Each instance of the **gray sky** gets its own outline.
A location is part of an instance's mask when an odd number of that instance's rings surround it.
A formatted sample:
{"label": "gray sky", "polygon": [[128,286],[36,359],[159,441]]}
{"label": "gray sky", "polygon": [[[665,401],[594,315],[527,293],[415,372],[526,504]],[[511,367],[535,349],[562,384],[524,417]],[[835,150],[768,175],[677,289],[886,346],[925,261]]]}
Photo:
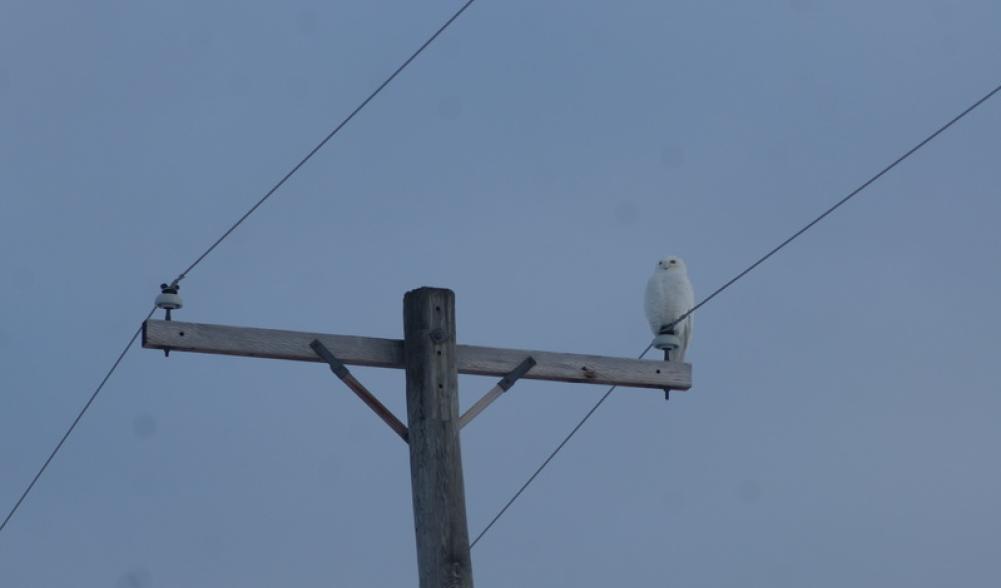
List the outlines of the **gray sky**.
{"label": "gray sky", "polygon": [[[400,338],[403,293],[426,284],[456,290],[460,342],[632,356],[650,341],[641,306],[645,280],[662,255],[685,256],[698,295],[705,295],[999,82],[1001,5],[995,2],[504,2],[480,0],[380,97],[184,282],[182,320]],[[692,348],[696,387],[666,404],[658,391],[619,390],[472,552],[477,586],[994,586],[1001,576],[1001,426],[997,377],[1001,186],[1001,103],[978,111],[699,312]],[[8,2],[0,10],[0,265],[6,278],[0,327],[0,509],[6,514],[151,304],[160,282],[174,277],[352,108],[459,5],[455,2]],[[177,354],[134,349],[0,538],[0,585],[14,587],[414,586],[416,567],[406,448],[321,365]],[[462,436],[470,532],[475,535],[605,389],[523,381],[466,429]],[[355,370],[399,416],[404,414],[402,373]],[[464,377],[462,403],[472,403],[494,380]]]}

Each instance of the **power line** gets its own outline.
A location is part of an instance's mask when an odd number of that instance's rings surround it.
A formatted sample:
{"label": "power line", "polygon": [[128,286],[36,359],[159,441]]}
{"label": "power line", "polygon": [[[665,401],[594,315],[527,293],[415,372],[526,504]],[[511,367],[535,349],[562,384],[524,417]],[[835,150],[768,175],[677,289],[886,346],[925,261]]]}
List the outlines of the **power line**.
{"label": "power line", "polygon": [[[69,436],[92,404],[111,376],[116,370],[142,330],[141,325],[133,334],[126,345],[77,415],[52,451],[0,525],[1,533],[13,516]],[[149,312],[143,322],[151,317],[156,308],[154,306]]]}
{"label": "power line", "polygon": [[[550,454],[510,499],[506,503],[470,544],[471,550],[476,544],[507,510],[522,493],[534,480],[584,424],[605,401],[618,386],[613,384],[597,402],[572,429],[555,449]],[[652,343],[637,357],[641,359],[647,354],[652,347]]]}
{"label": "power line", "polygon": [[1001,90],[1001,84],[993,89],[959,114],[943,125],[920,142],[847,195],[792,235],[775,247],[733,278],[718,288],[673,323],[672,327],[714,298],[753,270],[776,253],[822,220],[909,157],[950,127],[992,97]]}
{"label": "power line", "polygon": [[[247,211],[171,282],[175,286],[186,277],[188,273],[202,261],[254,212],[282,186],[328,142],[362,110],[438,37],[476,0],[468,0],[400,65],[330,132],[275,184]],[[131,348],[142,329],[141,325],[132,336],[113,364],[34,477],[0,525],[1,533],[41,476],[89,408]],[[148,320],[157,308],[153,307],[142,322]]]}
{"label": "power line", "polygon": [[329,141],[361,111],[439,36],[476,0],[468,0],[394,71],[310,151],[275,184],[248,210],[179,275],[172,281],[175,286],[192,270],[283,185]]}
{"label": "power line", "polygon": [[[752,271],[772,256],[811,228],[927,144],[943,132],[989,99],[1001,90],[1001,84],[996,87],[939,128],[822,213],[703,299],[692,308],[666,327],[672,328]],[[506,503],[470,544],[470,550],[508,509],[582,426],[607,399],[617,386],[612,386],[597,402]],[[638,358],[642,359],[651,348],[651,343]]]}

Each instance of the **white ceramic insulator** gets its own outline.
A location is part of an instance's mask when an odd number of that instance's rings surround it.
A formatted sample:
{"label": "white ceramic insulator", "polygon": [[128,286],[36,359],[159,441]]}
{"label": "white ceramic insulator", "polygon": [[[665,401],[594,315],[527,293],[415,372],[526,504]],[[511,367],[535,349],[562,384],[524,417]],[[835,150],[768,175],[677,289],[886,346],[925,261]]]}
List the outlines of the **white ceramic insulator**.
{"label": "white ceramic insulator", "polygon": [[670,350],[672,351],[680,348],[681,344],[680,338],[676,335],[666,334],[660,334],[655,337],[653,343],[654,347],[661,350]]}
{"label": "white ceramic insulator", "polygon": [[173,293],[162,293],[156,297],[155,302],[156,306],[161,309],[173,310],[182,308],[183,302],[179,294]]}

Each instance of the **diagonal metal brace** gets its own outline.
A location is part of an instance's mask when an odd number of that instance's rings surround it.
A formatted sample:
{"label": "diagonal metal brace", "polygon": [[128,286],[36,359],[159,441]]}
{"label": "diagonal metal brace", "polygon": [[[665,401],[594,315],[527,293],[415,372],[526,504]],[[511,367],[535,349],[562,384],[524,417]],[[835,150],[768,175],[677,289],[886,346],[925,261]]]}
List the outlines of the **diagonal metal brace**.
{"label": "diagonal metal brace", "polygon": [[536,360],[530,356],[524,360],[513,370],[506,375],[489,391],[460,417],[459,422],[460,429],[463,427],[481,412],[502,394],[511,388],[517,380],[524,376],[529,370],[537,364]]}
{"label": "diagonal metal brace", "polygon": [[409,443],[409,435],[407,427],[386,407],[353,376],[344,364],[318,340],[314,339],[310,344],[315,353],[329,365],[332,372],[340,379],[394,431],[405,441]]}

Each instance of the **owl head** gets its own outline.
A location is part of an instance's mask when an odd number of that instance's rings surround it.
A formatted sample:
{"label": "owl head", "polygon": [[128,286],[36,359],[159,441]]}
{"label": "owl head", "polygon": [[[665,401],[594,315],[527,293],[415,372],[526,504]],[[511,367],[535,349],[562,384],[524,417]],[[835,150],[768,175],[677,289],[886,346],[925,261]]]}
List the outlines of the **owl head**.
{"label": "owl head", "polygon": [[658,270],[667,271],[679,271],[686,272],[686,267],[685,262],[680,257],[674,256],[670,256],[659,260],[657,267]]}

